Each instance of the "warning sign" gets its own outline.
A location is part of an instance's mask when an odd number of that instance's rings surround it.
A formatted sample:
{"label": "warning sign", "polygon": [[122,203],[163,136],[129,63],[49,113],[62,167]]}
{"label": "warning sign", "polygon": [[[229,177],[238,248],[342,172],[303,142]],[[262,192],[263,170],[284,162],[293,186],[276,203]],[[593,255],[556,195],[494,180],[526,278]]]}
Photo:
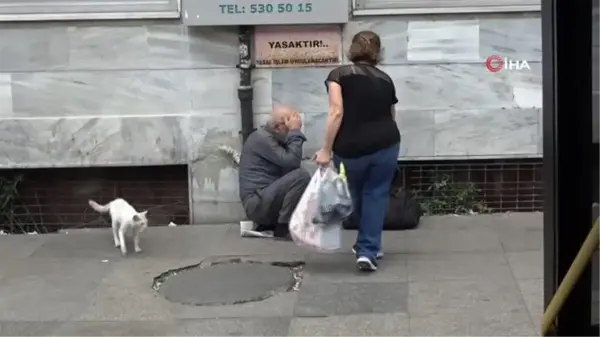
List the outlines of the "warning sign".
{"label": "warning sign", "polygon": [[336,65],[340,63],[341,38],[341,32],[339,26],[302,26],[290,27],[268,26],[257,26],[255,29],[255,59],[257,67],[294,67],[327,66]]}

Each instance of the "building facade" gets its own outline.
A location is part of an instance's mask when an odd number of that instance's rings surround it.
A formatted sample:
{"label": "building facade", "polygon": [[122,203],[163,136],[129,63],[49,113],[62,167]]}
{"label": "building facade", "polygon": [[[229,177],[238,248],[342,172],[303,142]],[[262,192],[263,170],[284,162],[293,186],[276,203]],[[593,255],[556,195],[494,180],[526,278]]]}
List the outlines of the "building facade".
{"label": "building facade", "polygon": [[[191,222],[196,223],[230,222],[244,218],[238,199],[237,173],[228,160],[214,150],[221,144],[240,148],[240,116],[237,88],[239,82],[238,57],[238,35],[236,27],[185,27],[178,19],[178,1],[165,0],[145,9],[149,2],[122,0],[127,4],[108,12],[87,0],[74,0],[71,9],[27,6],[29,1],[20,0],[13,6],[0,6],[0,45],[0,169],[184,165],[188,167]],[[397,119],[402,136],[401,161],[471,159],[537,158],[542,156],[542,119],[541,26],[538,1],[474,1],[469,8],[454,7],[439,8],[438,1],[419,1],[418,6],[397,4],[416,2],[397,0],[359,0],[352,20],[341,28],[344,50],[355,32],[369,28],[381,35],[385,50],[382,68],[394,79],[398,94]],[[324,79],[332,67],[253,69],[255,125],[264,122],[274,103],[290,104],[303,113],[307,138],[306,155],[316,151],[323,136],[327,104]],[[494,54],[515,61],[526,61],[529,67],[491,72],[485,66],[486,59]],[[490,7],[491,3],[507,3],[506,8]]]}

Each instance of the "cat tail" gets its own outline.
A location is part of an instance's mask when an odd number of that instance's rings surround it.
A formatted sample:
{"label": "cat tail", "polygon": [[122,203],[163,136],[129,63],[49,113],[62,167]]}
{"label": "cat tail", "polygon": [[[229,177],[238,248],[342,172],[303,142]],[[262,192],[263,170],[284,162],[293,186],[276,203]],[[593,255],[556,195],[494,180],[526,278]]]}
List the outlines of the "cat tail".
{"label": "cat tail", "polygon": [[103,213],[109,212],[110,208],[110,204],[105,205],[101,205],[96,202],[92,200],[89,200],[89,204],[94,210],[98,212]]}

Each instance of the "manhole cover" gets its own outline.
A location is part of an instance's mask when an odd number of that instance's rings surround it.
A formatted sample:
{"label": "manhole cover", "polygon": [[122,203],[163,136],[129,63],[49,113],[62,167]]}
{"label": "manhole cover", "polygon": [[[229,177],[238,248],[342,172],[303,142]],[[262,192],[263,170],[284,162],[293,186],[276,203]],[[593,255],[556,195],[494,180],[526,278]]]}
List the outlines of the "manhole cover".
{"label": "manhole cover", "polygon": [[201,266],[190,267],[166,273],[156,278],[154,288],[168,300],[182,304],[199,306],[236,304],[263,300],[279,292],[284,292],[293,289],[298,281],[297,271],[289,266],[275,265],[271,263],[245,262],[223,262],[203,267]]}

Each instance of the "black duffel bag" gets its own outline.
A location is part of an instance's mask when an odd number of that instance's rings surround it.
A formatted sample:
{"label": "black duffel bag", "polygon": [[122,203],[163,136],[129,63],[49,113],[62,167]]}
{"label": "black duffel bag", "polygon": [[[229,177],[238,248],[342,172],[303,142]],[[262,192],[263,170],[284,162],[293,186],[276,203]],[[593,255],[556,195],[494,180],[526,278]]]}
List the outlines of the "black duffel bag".
{"label": "black duffel bag", "polygon": [[[393,230],[408,230],[416,228],[419,224],[423,212],[419,203],[410,192],[405,191],[403,188],[397,188],[390,196],[384,222],[384,230],[392,231]],[[355,216],[350,216],[343,224],[344,229],[353,230],[358,229],[359,219]]]}

